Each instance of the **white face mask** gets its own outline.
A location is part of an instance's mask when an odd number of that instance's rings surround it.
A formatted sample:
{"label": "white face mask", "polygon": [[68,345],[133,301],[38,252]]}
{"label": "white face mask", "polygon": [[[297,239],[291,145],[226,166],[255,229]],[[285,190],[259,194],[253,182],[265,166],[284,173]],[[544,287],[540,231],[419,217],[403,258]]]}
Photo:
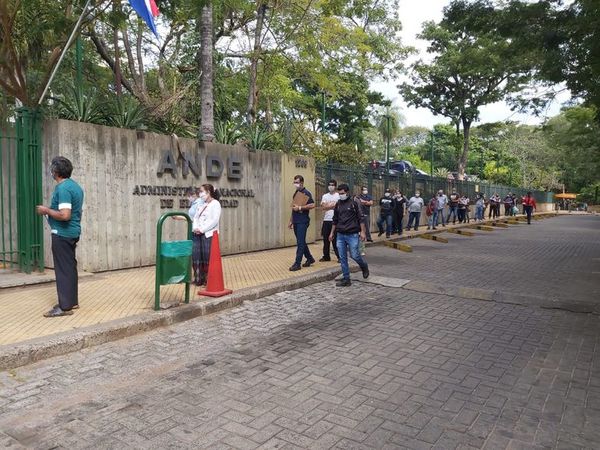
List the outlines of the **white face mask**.
{"label": "white face mask", "polygon": [[347,194],[340,194],[340,200],[345,201],[343,200],[347,200],[348,196]]}
{"label": "white face mask", "polygon": [[300,189],[300,183],[295,183],[293,184],[296,189]]}
{"label": "white face mask", "polygon": [[390,197],[391,194],[388,192],[386,192],[385,195],[385,197]]}
{"label": "white face mask", "polygon": [[334,186],[328,186],[328,189],[330,193],[334,193],[336,189],[336,187]]}
{"label": "white face mask", "polygon": [[419,198],[417,197],[420,197],[420,195],[421,194],[417,193],[416,192],[415,197]]}
{"label": "white face mask", "polygon": [[368,190],[364,189],[366,190],[362,190],[362,194],[365,195],[369,194],[368,193]]}
{"label": "white face mask", "polygon": [[201,192],[199,196],[199,198],[205,201],[207,198],[207,193],[205,192]]}

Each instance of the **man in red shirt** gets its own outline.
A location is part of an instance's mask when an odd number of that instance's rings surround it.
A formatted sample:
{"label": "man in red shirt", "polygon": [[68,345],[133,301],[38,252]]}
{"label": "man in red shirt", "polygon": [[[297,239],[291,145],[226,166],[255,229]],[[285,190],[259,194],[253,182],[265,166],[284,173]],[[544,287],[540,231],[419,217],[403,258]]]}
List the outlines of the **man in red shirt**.
{"label": "man in red shirt", "polygon": [[531,224],[531,218],[533,210],[536,209],[536,204],[535,200],[532,196],[532,192],[527,192],[526,196],[522,198],[522,202],[524,210],[524,212],[527,216],[528,225],[529,224]]}

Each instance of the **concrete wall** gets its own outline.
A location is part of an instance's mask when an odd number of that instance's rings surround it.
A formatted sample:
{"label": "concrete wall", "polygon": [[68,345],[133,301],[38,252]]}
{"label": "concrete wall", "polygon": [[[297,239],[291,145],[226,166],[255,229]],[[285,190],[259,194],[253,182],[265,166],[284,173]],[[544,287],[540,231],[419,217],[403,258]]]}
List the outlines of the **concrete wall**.
{"label": "concrete wall", "polygon": [[[314,190],[314,161],[304,157],[299,162],[285,154],[273,152],[249,152],[246,148],[214,144],[199,144],[193,139],[178,139],[168,136],[62,120],[45,121],[43,132],[44,163],[47,168],[53,156],[62,155],[70,159],[74,166],[73,179],[83,186],[85,195],[81,242],[78,247],[78,258],[81,268],[88,271],[110,270],[155,264],[156,222],[164,212],[187,211],[186,198],[183,188],[208,183],[223,191],[220,242],[223,255],[278,247],[295,244],[293,233],[287,230],[292,192],[292,178],[297,172],[305,176],[307,188]],[[163,240],[183,239],[185,235],[185,222],[168,219],[163,229]],[[209,176],[206,160],[209,155],[219,156],[226,166],[220,176]],[[182,171],[183,160],[179,158],[180,152],[200,163],[201,174],[197,176],[191,171],[185,176]],[[174,158],[177,168],[156,174],[167,150]],[[228,158],[236,158],[241,164],[241,179],[230,177],[227,165]],[[44,200],[48,205],[54,185],[48,170],[44,170]],[[148,195],[144,186],[156,186],[182,189],[177,191],[149,190],[161,195]],[[52,267],[49,239],[46,239],[46,265]]]}

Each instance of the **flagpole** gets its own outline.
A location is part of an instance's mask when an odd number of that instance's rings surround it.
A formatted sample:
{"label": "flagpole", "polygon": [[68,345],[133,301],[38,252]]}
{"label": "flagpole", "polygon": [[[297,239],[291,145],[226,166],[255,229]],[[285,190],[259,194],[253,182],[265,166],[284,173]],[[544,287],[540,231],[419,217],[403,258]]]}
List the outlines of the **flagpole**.
{"label": "flagpole", "polygon": [[77,34],[89,7],[91,0],[87,0],[82,12],[78,19],[72,32],[67,41],[46,85],[40,97],[38,102],[38,106],[41,105],[54,78],[66,54],[74,39]]}

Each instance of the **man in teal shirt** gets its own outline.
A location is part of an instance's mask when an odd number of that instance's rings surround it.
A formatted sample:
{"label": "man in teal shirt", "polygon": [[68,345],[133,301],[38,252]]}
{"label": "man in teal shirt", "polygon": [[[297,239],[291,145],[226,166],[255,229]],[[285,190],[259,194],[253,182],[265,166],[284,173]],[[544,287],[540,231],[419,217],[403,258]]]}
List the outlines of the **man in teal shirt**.
{"label": "man in teal shirt", "polygon": [[52,235],[52,250],[56,280],[58,303],[51,310],[44,314],[45,317],[56,317],[73,314],[72,310],[78,308],[78,277],[76,255],[76,246],[80,236],[82,209],[84,194],[82,188],[70,178],[73,170],[72,163],[66,158],[58,156],[52,159],[50,170],[53,178],[57,184],[52,195],[51,206],[47,207],[42,205],[36,207],[38,214],[47,216]]}

